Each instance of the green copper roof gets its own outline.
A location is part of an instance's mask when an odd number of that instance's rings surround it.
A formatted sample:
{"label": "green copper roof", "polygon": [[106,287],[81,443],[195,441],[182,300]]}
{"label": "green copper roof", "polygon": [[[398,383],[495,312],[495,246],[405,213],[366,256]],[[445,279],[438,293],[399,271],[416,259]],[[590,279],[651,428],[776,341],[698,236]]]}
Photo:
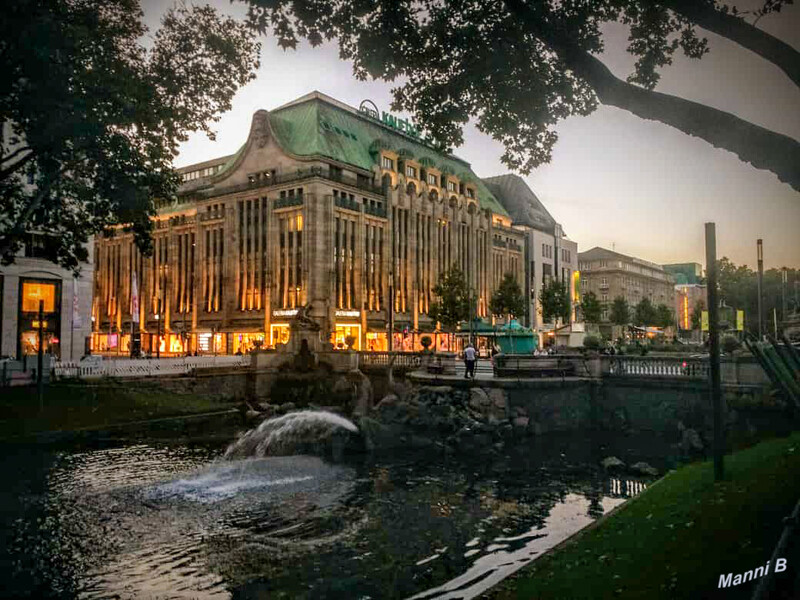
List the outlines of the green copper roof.
{"label": "green copper roof", "polygon": [[272,130],[279,144],[290,153],[300,156],[321,156],[370,171],[378,162],[380,148],[391,149],[401,155],[428,159],[425,163],[447,173],[471,175],[471,182],[476,185],[478,198],[481,208],[490,210],[495,213],[508,216],[507,212],[478,177],[473,173],[467,163],[453,157],[444,155],[425,145],[368,119],[354,114],[316,98],[278,109],[269,114]]}

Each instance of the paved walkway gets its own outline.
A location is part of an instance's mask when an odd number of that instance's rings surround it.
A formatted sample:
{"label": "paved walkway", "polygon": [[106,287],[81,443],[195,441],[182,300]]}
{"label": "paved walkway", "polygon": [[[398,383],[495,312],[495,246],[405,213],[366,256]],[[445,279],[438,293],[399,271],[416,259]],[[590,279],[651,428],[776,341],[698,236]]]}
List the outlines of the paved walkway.
{"label": "paved walkway", "polygon": [[[490,359],[478,359],[475,371],[475,380],[486,380],[494,378],[492,365]],[[465,363],[461,360],[456,360],[456,375],[459,377],[464,378],[466,370]]]}

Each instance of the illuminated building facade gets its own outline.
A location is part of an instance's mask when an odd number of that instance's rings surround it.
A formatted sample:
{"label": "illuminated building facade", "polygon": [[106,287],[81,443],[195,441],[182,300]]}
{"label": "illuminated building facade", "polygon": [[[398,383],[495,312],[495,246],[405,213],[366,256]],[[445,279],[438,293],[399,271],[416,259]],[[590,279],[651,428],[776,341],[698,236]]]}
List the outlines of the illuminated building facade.
{"label": "illuminated building facade", "polygon": [[703,308],[707,310],[707,289],[705,285],[697,284],[675,284],[675,312],[679,330],[688,331],[692,331],[692,314],[698,302],[702,303]]}
{"label": "illuminated building facade", "polygon": [[[270,347],[288,340],[290,321],[301,305],[339,348],[352,336],[354,349],[388,349],[389,309],[393,309],[392,349],[417,350],[422,333],[435,334],[436,325],[428,315],[440,274],[454,265],[462,270],[475,297],[477,317],[488,317],[489,297],[507,271],[524,281],[524,233],[514,228],[508,212],[465,161],[427,146],[408,123],[367,108],[358,110],[315,91],[272,111],[257,111],[246,142],[237,153],[180,169],[184,181],[175,202],[159,204],[153,236],[154,254],[144,258],[136,249],[131,235],[113,229],[95,243],[94,347],[119,334],[119,353],[129,352],[132,330],[144,351],[167,353],[241,353],[258,346]],[[138,324],[131,312],[134,291],[138,291]]]}
{"label": "illuminated building facade", "polygon": [[624,297],[632,311],[641,300],[648,298],[654,307],[663,304],[672,309],[675,305],[674,277],[665,271],[661,265],[598,247],[579,253],[580,285],[581,293],[593,292],[603,306],[601,316],[600,329],[603,334],[608,334],[612,331],[609,317],[614,299],[618,297]]}
{"label": "illuminated building facade", "polygon": [[485,184],[509,213],[514,224],[514,229],[523,233],[523,255],[525,273],[523,290],[529,302],[527,314],[520,317],[524,324],[539,332],[552,330],[555,324],[543,322],[540,294],[545,283],[555,279],[565,284],[573,308],[569,322],[574,322],[576,315],[575,308],[579,300],[578,248],[576,242],[568,239],[562,227],[551,215],[521,177],[513,173],[484,179]]}

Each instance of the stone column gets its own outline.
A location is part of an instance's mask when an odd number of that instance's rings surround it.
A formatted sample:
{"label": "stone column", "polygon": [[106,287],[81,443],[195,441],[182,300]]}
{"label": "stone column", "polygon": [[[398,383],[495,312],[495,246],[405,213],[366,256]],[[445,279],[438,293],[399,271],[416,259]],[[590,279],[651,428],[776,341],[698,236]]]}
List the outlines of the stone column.
{"label": "stone column", "polygon": [[225,207],[225,218],[222,230],[223,248],[223,255],[220,261],[222,272],[222,283],[219,292],[222,296],[222,304],[221,309],[223,326],[230,326],[231,319],[235,316],[237,296],[236,292],[238,283],[236,266],[239,261],[239,234],[236,227],[236,201],[228,201]]}

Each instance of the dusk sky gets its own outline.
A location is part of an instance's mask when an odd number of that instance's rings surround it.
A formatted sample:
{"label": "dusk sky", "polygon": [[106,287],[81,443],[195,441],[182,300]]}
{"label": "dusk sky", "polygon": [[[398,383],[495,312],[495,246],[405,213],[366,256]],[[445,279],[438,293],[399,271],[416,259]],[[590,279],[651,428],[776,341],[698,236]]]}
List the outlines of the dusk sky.
{"label": "dusk sky", "polygon": [[[705,262],[703,222],[717,222],[717,254],[755,268],[756,238],[764,238],[765,267],[800,267],[800,195],[770,172],[749,167],[734,155],[658,122],[643,120],[623,110],[600,106],[591,116],[566,119],[557,126],[559,137],[551,163],[537,168],[525,180],[582,251],[601,246],[658,263]],[[360,82],[353,77],[351,65],[339,59],[337,47],[331,44],[315,49],[305,44],[296,51],[280,51],[274,38],[262,37],[261,67],[257,79],[238,92],[231,109],[216,125],[217,139],[214,143],[199,133],[183,144],[177,167],[235,152],[246,139],[253,113],[259,109],[272,109],[316,89],[355,107],[365,98],[372,99],[381,110],[389,110],[392,84],[378,81]],[[707,104],[800,140],[800,92],[778,68],[723,38],[707,32],[711,52],[698,62],[677,54],[673,65],[664,69],[657,90]],[[509,172],[501,162],[502,145],[470,126],[465,131],[465,144],[454,152],[472,164],[473,169],[481,178]],[[607,28],[606,51],[600,58],[622,79],[631,72],[634,60],[625,51],[627,27],[613,24]],[[800,47],[800,6],[788,6],[782,13],[762,18],[758,26],[796,47]],[[145,17],[152,31],[169,3],[159,0],[144,0]],[[243,17],[247,9],[243,4],[211,1],[227,14]]]}

